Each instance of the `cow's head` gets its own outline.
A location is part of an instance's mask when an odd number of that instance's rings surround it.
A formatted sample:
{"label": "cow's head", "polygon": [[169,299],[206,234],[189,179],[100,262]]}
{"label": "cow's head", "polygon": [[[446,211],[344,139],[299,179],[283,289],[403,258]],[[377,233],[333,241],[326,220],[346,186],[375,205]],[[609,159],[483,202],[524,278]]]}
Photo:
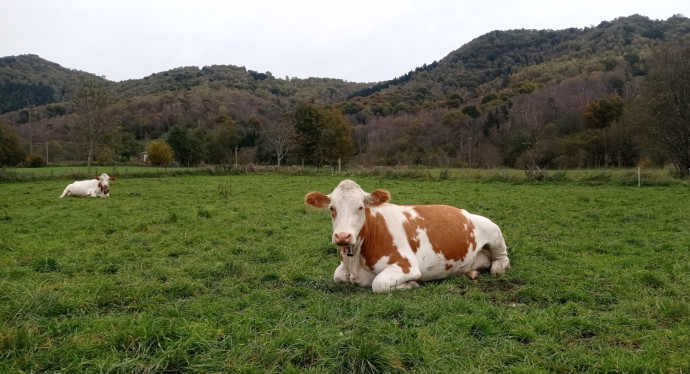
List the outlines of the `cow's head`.
{"label": "cow's head", "polygon": [[355,245],[358,235],[365,223],[366,215],[366,208],[379,205],[390,201],[390,193],[385,190],[378,189],[370,194],[362,190],[361,187],[351,180],[343,180],[330,195],[325,195],[319,192],[310,192],[305,197],[305,202],[310,205],[322,209],[329,208],[331,212],[333,228],[332,242],[342,247],[350,247]]}
{"label": "cow's head", "polygon": [[98,186],[101,190],[103,194],[108,195],[109,193],[109,181],[112,181],[116,179],[116,178],[108,176],[105,172],[99,176],[96,176],[95,179],[99,182]]}

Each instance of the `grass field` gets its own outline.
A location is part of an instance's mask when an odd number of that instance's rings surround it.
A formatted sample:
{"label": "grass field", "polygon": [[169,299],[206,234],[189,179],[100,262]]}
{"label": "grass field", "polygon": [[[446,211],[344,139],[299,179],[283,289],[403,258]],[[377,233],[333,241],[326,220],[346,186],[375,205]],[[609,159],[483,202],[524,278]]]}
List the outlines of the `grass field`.
{"label": "grass field", "polygon": [[690,369],[690,188],[682,184],[646,187],[568,183],[524,183],[373,176],[352,177],[366,190],[388,188],[394,203],[446,203],[489,217],[501,226],[510,250],[512,268],[502,277],[483,274],[475,282],[462,277],[422,284],[422,288],[380,295],[367,288],[333,283],[332,274],[339,261],[336,248],[330,244],[330,214],[305,207],[303,195],[310,190],[331,191],[344,176],[252,173],[244,175],[185,175],[172,177],[120,178],[111,183],[111,198],[57,198],[72,178],[0,183],[0,372],[118,373],[265,372],[357,373],[619,372],[624,373],[687,373]]}

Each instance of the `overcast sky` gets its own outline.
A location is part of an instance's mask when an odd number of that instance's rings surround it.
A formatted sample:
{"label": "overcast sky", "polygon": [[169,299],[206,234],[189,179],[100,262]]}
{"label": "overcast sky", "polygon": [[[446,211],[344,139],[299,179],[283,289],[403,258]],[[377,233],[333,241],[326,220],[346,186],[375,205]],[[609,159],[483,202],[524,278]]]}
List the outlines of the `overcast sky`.
{"label": "overcast sky", "polygon": [[183,66],[234,65],[261,72],[269,71],[276,77],[319,77],[338,78],[353,82],[376,82],[398,77],[417,67],[440,59],[473,39],[493,30],[584,28],[617,18],[638,14],[657,20],[665,20],[677,13],[690,18],[690,0],[614,0],[545,1],[535,0],[379,0],[265,0],[240,1],[206,0],[3,0],[0,4],[0,57],[33,53],[67,68],[80,70],[102,76],[114,81],[142,78],[151,74]]}

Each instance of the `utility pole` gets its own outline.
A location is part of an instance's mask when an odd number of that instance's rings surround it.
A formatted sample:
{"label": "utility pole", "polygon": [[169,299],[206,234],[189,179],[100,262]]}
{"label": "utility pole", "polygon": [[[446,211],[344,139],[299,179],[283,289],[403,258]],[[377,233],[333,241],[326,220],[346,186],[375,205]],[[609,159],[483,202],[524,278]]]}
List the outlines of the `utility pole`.
{"label": "utility pole", "polygon": [[33,154],[33,149],[32,130],[33,125],[32,122],[31,113],[33,105],[29,105],[28,114],[29,134],[30,141],[29,142],[30,150],[30,154]]}

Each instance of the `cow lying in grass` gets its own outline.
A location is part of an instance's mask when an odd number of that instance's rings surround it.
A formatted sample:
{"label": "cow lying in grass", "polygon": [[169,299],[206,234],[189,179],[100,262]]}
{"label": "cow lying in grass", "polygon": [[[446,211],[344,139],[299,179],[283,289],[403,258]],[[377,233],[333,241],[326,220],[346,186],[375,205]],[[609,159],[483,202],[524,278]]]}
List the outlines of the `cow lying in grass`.
{"label": "cow lying in grass", "polygon": [[313,207],[331,210],[333,227],[332,242],[340,247],[341,262],[334,274],[334,281],[344,283],[352,283],[371,288],[376,293],[418,287],[417,281],[443,279],[455,274],[464,274],[473,280],[478,274],[478,270],[489,268],[492,274],[503,274],[510,265],[506,246],[500,228],[487,218],[469,213],[464,210],[445,205],[395,205],[389,203],[390,192],[379,189],[367,194],[352,180],[343,180],[329,196],[318,192],[310,192],[305,197],[305,202]]}
{"label": "cow lying in grass", "polygon": [[116,178],[108,176],[105,172],[101,175],[89,180],[77,181],[67,186],[60,197],[61,198],[68,196],[77,196],[100,197],[109,197],[109,182],[115,180]]}

